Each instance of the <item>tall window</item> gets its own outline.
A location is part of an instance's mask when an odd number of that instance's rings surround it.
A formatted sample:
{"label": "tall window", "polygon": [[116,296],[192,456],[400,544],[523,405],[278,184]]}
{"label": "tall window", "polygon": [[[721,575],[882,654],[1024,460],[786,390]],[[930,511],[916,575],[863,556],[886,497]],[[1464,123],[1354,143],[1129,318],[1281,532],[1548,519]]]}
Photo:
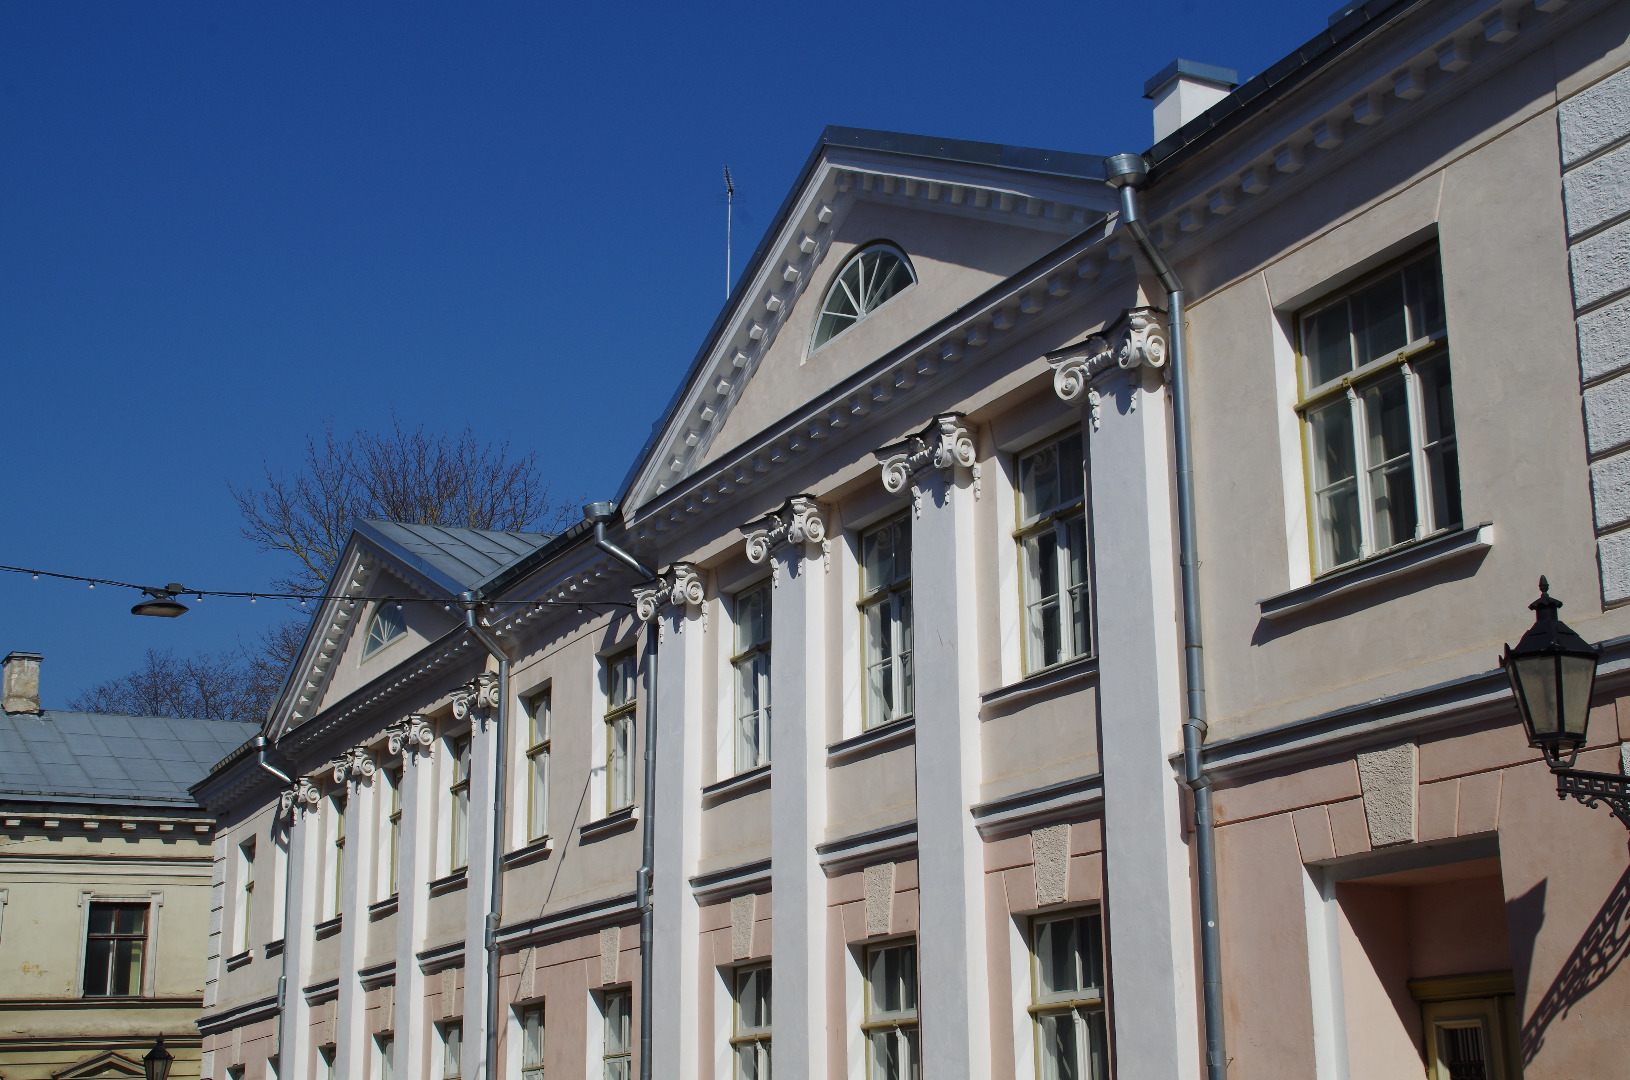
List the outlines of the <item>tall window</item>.
{"label": "tall window", "polygon": [[605,993],[603,1000],[603,1080],[630,1080],[631,1073],[632,1030],[631,1019],[631,995],[627,990]]}
{"label": "tall window", "polygon": [[631,805],[634,801],[633,774],[631,758],[634,718],[637,697],[636,682],[637,663],[635,653],[631,651],[608,659],[606,663],[607,693],[607,711],[605,716],[607,779],[607,794],[606,809],[608,813]]}
{"label": "tall window", "polygon": [[865,727],[875,727],[911,715],[913,708],[910,518],[903,516],[863,534],[861,541],[862,571],[862,597],[860,602],[865,632],[866,692]]}
{"label": "tall window", "polygon": [[529,734],[527,754],[528,763],[527,840],[539,840],[548,834],[548,814],[552,709],[551,690],[545,690],[533,698],[529,704]]}
{"label": "tall window", "polygon": [[896,943],[871,948],[866,951],[865,1018],[863,1029],[868,1045],[868,1080],[920,1080],[916,947],[914,943]]}
{"label": "tall window", "polygon": [[1309,464],[1316,567],[1321,573],[1461,523],[1462,516],[1447,337],[1438,253],[1434,250],[1323,302],[1299,316],[1302,396],[1298,409],[1304,421]]}
{"label": "tall window", "polygon": [[379,1080],[393,1080],[394,1072],[394,1034],[386,1032],[376,1036],[377,1069],[376,1074]]}
{"label": "tall window", "polygon": [[330,810],[332,817],[330,871],[331,917],[339,917],[343,912],[343,883],[345,859],[345,822],[347,798],[343,790],[330,797]]}
{"label": "tall window", "polygon": [[876,244],[864,249],[852,257],[837,276],[824,299],[811,346],[812,352],[866,317],[916,280],[913,271],[903,252],[889,244]]}
{"label": "tall window", "polygon": [[440,1031],[442,1046],[440,1080],[459,1080],[462,1074],[462,1023],[458,1021],[452,1021],[441,1024]]}
{"label": "tall window", "polygon": [[766,583],[736,595],[735,604],[735,648],[732,660],[736,687],[736,710],[735,771],[740,773],[768,763],[770,756],[770,683],[771,587]]}
{"label": "tall window", "polygon": [[522,1062],[522,1080],[544,1080],[544,1008],[539,1005],[525,1008],[521,1011],[520,1023],[522,1042],[521,1050]]}
{"label": "tall window", "polygon": [[403,777],[402,766],[398,764],[385,768],[384,773],[389,800],[387,848],[388,870],[387,876],[388,896],[397,896],[399,892],[399,868],[402,812],[401,785]]}
{"label": "tall window", "polygon": [[148,926],[149,905],[144,903],[93,903],[89,908],[83,987],[83,995],[87,997],[120,996],[138,996],[142,990]]}
{"label": "tall window", "polygon": [[1019,457],[1018,474],[1020,523],[1017,534],[1023,561],[1026,634],[1026,670],[1035,671],[1088,653],[1091,648],[1087,565],[1083,441],[1079,430]]}
{"label": "tall window", "polygon": [[450,765],[449,788],[451,815],[449,835],[449,872],[466,867],[468,859],[468,827],[470,772],[470,736],[465,735],[449,739]]}
{"label": "tall window", "polygon": [[1108,1078],[1105,1032],[1101,920],[1097,913],[1033,921],[1033,1016],[1041,1080],[1104,1080]]}
{"label": "tall window", "polygon": [[254,865],[256,842],[253,836],[238,846],[238,871],[239,885],[236,917],[237,941],[236,952],[241,953],[248,950],[252,943],[250,925],[254,887]]}
{"label": "tall window", "polygon": [[364,648],[363,658],[366,659],[406,633],[405,619],[399,602],[385,602],[380,604],[370,621]]}
{"label": "tall window", "polygon": [[769,967],[757,967],[735,971],[734,976],[734,1014],[732,1040],[736,1064],[735,1080],[769,1080],[771,1073],[771,982]]}

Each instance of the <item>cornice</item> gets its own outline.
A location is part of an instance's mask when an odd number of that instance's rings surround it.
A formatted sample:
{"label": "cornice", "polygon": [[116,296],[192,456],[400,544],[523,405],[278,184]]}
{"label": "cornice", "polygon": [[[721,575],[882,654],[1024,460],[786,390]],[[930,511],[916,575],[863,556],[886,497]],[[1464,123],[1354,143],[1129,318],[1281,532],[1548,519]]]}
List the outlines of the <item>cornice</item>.
{"label": "cornice", "polygon": [[354,550],[344,573],[336,576],[335,582],[345,582],[336,589],[331,584],[329,591],[342,593],[344,598],[325,600],[315,615],[304,645],[276,706],[277,719],[272,725],[274,741],[282,732],[295,728],[311,716],[331,679],[334,665],[340,656],[351,625],[358,613],[366,586],[383,562],[379,557],[360,548]]}

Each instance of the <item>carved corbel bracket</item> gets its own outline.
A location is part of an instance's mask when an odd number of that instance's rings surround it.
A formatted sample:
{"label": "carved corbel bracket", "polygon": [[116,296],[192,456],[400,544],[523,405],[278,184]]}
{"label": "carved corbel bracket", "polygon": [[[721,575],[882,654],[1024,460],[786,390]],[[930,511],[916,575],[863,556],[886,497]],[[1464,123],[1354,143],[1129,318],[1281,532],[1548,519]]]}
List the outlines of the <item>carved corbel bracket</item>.
{"label": "carved corbel bracket", "polygon": [[347,782],[359,783],[373,776],[377,770],[377,764],[371,752],[365,747],[359,745],[350,748],[328,763],[332,768],[333,777],[335,784],[343,784]]}
{"label": "carved corbel bracket", "polygon": [[1135,409],[1140,379],[1138,372],[1145,367],[1159,371],[1163,379],[1168,347],[1164,313],[1152,307],[1129,308],[1112,327],[1110,335],[1094,334],[1078,345],[1049,354],[1045,358],[1053,370],[1055,391],[1063,401],[1073,402],[1085,396],[1089,405],[1092,430],[1099,430],[1101,423],[1101,397],[1099,386],[1104,378],[1116,372],[1129,372],[1131,408]]}
{"label": "carved corbel bracket", "polygon": [[[772,554],[784,546],[800,551],[806,544],[820,545],[825,569],[830,571],[830,546],[820,505],[811,495],[801,494],[790,497],[781,507],[740,528],[745,536],[746,553],[751,564],[760,565],[770,560]],[[771,561],[772,576],[779,576],[778,564]]]}
{"label": "carved corbel bracket", "polygon": [[453,692],[453,712],[456,719],[471,721],[473,733],[486,716],[496,709],[499,703],[499,677],[493,672],[483,672]]}
{"label": "carved corbel bracket", "polygon": [[293,786],[283,789],[279,797],[279,815],[288,816],[297,808],[313,809],[320,803],[321,795],[316,785],[309,777],[299,777]]}
{"label": "carved corbel bracket", "polygon": [[705,588],[700,570],[692,564],[676,563],[653,584],[633,589],[636,613],[641,621],[650,622],[668,603],[677,606],[702,608],[704,613]]}
{"label": "carved corbel bracket", "polygon": [[428,751],[434,742],[434,730],[430,720],[421,714],[412,714],[389,726],[385,729],[388,753],[406,758],[421,750]]}
{"label": "carved corbel bracket", "polygon": [[939,415],[920,431],[874,452],[881,465],[881,479],[886,490],[896,495],[909,487],[912,494],[914,515],[921,516],[922,491],[915,478],[927,468],[936,468],[948,473],[959,467],[970,470],[975,498],[980,496],[981,478],[973,436],[962,414]]}

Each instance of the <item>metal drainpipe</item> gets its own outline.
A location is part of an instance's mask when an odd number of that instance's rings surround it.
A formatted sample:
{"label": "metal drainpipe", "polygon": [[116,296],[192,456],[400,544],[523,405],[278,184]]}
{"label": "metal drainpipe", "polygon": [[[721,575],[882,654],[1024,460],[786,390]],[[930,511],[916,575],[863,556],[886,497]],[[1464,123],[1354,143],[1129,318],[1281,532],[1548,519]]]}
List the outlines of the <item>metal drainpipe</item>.
{"label": "metal drainpipe", "polygon": [[[652,1026],[653,1004],[652,961],[654,944],[653,913],[650,890],[654,859],[654,829],[653,800],[656,772],[656,678],[660,635],[654,625],[647,631],[646,716],[644,747],[644,796],[646,803],[642,824],[642,864],[636,874],[636,902],[640,917],[641,986],[640,991],[640,1080],[650,1080],[652,1069]],[[627,565],[648,580],[657,579],[658,575],[607,538],[607,524],[616,517],[617,503],[595,502],[584,507],[585,518],[594,525],[595,542],[600,549]]]}
{"label": "metal drainpipe", "polygon": [[499,978],[500,960],[497,937],[501,922],[502,902],[505,809],[507,800],[507,720],[509,700],[510,659],[494,637],[479,624],[475,616],[477,601],[475,594],[467,591],[460,595],[460,604],[464,609],[467,628],[498,662],[499,688],[494,723],[495,772],[493,806],[489,910],[485,920],[484,942],[487,960],[487,1001],[484,1075],[490,1080],[498,1079],[497,1048],[501,1014],[499,999]]}
{"label": "metal drainpipe", "polygon": [[1210,1080],[1225,1080],[1227,1071],[1218,924],[1213,812],[1210,782],[1204,772],[1201,751],[1207,727],[1192,484],[1192,454],[1186,367],[1185,291],[1177,275],[1149,234],[1140,215],[1138,192],[1147,180],[1147,165],[1140,154],[1122,154],[1105,159],[1106,181],[1120,192],[1121,223],[1131,234],[1167,292],[1171,383],[1173,400],[1180,571],[1183,612],[1187,717],[1183,725],[1184,782],[1193,793],[1194,806],[1207,1075]]}
{"label": "metal drainpipe", "polygon": [[[280,1069],[284,1064],[283,1051],[284,1025],[282,1015],[286,990],[287,958],[287,943],[280,954],[280,971],[277,986],[277,1001],[279,1016],[277,1035],[277,1057]],[[269,742],[264,735],[258,735],[252,740],[257,754],[257,765],[287,785],[294,784],[293,778],[272,765],[267,759]],[[288,911],[289,894],[293,875],[292,868],[286,865],[284,879],[284,913]]]}

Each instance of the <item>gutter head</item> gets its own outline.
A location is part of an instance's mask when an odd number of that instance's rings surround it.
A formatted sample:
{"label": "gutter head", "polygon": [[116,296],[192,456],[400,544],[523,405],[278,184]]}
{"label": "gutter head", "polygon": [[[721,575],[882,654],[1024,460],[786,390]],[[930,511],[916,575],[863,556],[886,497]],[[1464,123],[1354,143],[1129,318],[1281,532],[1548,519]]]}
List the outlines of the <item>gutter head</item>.
{"label": "gutter head", "polygon": [[1141,154],[1127,153],[1112,156],[1105,159],[1105,182],[1115,189],[1130,187],[1135,190],[1143,187],[1148,178],[1148,166]]}
{"label": "gutter head", "polygon": [[596,501],[588,504],[583,507],[584,516],[587,521],[597,526],[602,526],[616,518],[618,509],[618,503],[610,501]]}

